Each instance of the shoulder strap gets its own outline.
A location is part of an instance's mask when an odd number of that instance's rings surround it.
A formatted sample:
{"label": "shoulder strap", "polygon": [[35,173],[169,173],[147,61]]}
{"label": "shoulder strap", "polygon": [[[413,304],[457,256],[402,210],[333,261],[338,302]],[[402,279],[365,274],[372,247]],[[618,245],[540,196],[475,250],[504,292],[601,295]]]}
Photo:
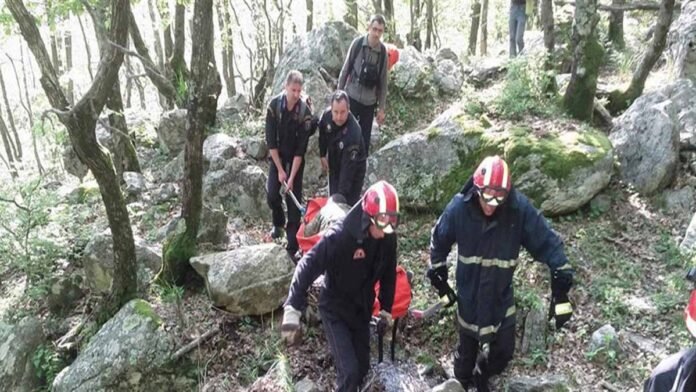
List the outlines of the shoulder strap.
{"label": "shoulder strap", "polygon": [[387,56],[387,51],[386,46],[382,43],[380,41],[381,49],[379,64],[379,68],[380,74],[381,76],[381,73],[385,64],[385,59]]}
{"label": "shoulder strap", "polygon": [[362,43],[364,38],[362,36],[360,39],[356,39],[350,49],[348,75],[351,75],[354,69],[354,63],[357,57],[358,52],[361,47],[363,46]]}

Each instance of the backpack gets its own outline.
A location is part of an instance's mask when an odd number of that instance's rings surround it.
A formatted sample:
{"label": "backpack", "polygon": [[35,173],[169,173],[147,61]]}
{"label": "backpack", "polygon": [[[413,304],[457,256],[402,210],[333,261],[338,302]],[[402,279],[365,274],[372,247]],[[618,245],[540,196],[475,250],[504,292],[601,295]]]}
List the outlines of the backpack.
{"label": "backpack", "polygon": [[384,44],[380,42],[381,50],[379,54],[378,68],[376,70],[373,64],[368,64],[365,60],[366,58],[364,53],[365,49],[362,43],[362,39],[354,43],[350,50],[349,63],[349,70],[348,75],[352,75],[354,68],[354,64],[359,50],[363,50],[363,60],[362,65],[358,74],[358,83],[369,88],[375,87],[379,82],[379,77],[384,66],[386,50],[386,48]]}

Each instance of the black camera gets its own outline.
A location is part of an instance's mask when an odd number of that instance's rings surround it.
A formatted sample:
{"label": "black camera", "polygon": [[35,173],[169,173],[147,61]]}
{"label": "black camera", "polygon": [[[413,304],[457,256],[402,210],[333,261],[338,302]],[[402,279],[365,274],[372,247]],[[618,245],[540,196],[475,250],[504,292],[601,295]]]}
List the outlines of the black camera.
{"label": "black camera", "polygon": [[687,280],[691,282],[696,286],[696,267],[691,267],[688,271],[686,277]]}

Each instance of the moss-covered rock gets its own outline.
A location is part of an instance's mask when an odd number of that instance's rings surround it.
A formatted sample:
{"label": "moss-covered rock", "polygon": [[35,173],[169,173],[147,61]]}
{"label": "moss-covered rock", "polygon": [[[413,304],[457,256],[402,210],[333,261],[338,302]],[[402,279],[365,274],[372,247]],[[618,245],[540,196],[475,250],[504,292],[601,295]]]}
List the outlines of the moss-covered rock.
{"label": "moss-covered rock", "polygon": [[368,184],[384,178],[396,186],[403,204],[408,207],[440,210],[446,205],[454,194],[459,191],[483,157],[496,154],[503,156],[510,165],[515,186],[529,197],[545,214],[556,215],[571,212],[586,203],[609,183],[613,166],[613,154],[611,144],[605,135],[588,127],[578,127],[571,123],[559,130],[545,129],[543,133],[524,126],[509,127],[505,129],[470,118],[465,112],[463,103],[458,103],[440,116],[425,130],[408,134],[391,142],[370,157],[368,176]]}

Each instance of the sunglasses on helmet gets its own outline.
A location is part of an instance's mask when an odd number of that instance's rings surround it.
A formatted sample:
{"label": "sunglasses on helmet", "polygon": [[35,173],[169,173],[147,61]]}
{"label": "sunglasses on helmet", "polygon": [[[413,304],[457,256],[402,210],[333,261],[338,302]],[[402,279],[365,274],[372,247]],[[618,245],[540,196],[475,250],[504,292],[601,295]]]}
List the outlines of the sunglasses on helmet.
{"label": "sunglasses on helmet", "polygon": [[478,191],[479,197],[487,204],[493,206],[497,206],[503,203],[506,199],[508,195],[508,191],[503,188],[483,187],[485,188],[479,188]]}
{"label": "sunglasses on helmet", "polygon": [[378,228],[389,234],[396,230],[399,223],[399,217],[398,213],[379,213],[371,218],[372,223]]}

